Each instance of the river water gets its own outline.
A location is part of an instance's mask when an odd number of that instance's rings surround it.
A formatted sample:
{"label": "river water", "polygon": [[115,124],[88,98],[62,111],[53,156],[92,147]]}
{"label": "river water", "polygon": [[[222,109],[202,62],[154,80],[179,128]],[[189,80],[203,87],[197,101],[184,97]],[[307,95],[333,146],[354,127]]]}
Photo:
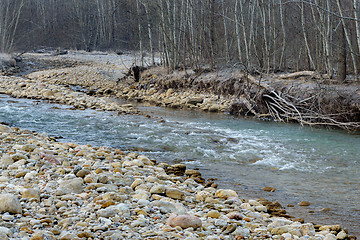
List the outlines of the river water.
{"label": "river water", "polygon": [[[189,111],[180,111],[148,106],[137,106],[152,117],[138,116],[117,116],[113,113],[90,110],[72,110],[67,106],[26,99],[16,99],[0,94],[0,121],[39,132],[45,132],[52,136],[62,137],[59,141],[100,146],[109,146],[129,151],[138,151],[153,158],[170,163],[184,163],[190,168],[199,168],[204,177],[217,177],[220,187],[236,189],[241,197],[245,199],[262,197],[280,202],[290,214],[318,224],[340,224],[348,228],[351,234],[360,236],[360,136],[340,131],[303,127],[293,124],[286,124],[240,119],[231,116]],[[301,207],[296,204],[305,200],[313,203],[308,207]],[[273,194],[261,190],[265,187],[273,187],[277,189]],[[295,207],[287,207],[288,203]]]}

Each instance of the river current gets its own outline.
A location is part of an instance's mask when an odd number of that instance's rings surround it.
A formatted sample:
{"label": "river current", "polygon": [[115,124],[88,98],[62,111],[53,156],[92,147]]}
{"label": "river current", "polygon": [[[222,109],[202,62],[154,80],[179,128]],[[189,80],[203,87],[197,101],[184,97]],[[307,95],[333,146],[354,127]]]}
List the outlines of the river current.
{"label": "river current", "polygon": [[[109,146],[127,151],[138,151],[153,158],[170,163],[184,163],[190,168],[199,168],[204,177],[216,177],[221,188],[231,188],[238,191],[240,197],[245,199],[261,197],[280,202],[291,215],[321,224],[339,224],[350,229],[350,234],[360,236],[360,136],[341,131],[301,127],[297,125],[241,119],[226,115],[187,111],[178,111],[156,107],[138,106],[138,109],[153,117],[125,115],[117,116],[113,113],[90,110],[73,110],[67,106],[26,99],[15,99],[5,95],[0,95],[0,121],[22,128],[47,133],[51,136],[62,137],[59,141],[100,146]],[[308,207],[301,207],[296,204],[304,200],[313,203]],[[263,187],[275,187],[277,191],[270,193],[263,191]],[[286,207],[290,204],[295,207]]]}

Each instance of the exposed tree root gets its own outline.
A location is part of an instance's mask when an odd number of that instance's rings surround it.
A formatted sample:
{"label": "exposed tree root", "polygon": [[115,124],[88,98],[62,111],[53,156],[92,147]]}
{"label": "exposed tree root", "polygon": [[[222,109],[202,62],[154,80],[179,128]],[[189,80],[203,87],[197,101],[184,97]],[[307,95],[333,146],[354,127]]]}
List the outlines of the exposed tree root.
{"label": "exposed tree root", "polygon": [[[333,113],[323,113],[322,107],[317,104],[317,102],[321,96],[320,95],[325,93],[318,92],[304,99],[298,99],[292,95],[283,92],[279,92],[271,88],[270,86],[255,80],[255,78],[251,76],[247,78],[251,81],[251,83],[266,90],[261,97],[262,101],[267,108],[268,114],[254,112],[254,107],[251,105],[244,105],[256,116],[266,116],[278,121],[287,122],[295,121],[300,123],[302,125],[319,126],[321,125],[337,127],[351,131],[360,130],[360,121],[343,121],[348,118],[352,118],[351,115],[355,115],[351,112]],[[336,107],[341,108],[346,108],[346,106],[333,106],[334,110]],[[337,105],[336,100],[332,104]],[[252,99],[251,95],[246,98]],[[354,114],[360,114],[358,112]]]}

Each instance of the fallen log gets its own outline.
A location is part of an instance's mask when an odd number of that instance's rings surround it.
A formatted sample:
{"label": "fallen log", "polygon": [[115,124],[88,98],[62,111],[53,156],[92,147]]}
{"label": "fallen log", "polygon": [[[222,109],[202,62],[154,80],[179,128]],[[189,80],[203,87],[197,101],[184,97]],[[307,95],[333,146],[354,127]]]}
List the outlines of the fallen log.
{"label": "fallen log", "polygon": [[319,74],[313,71],[299,71],[301,72],[296,72],[292,73],[279,75],[279,78],[282,79],[286,79],[297,78],[306,76],[307,77],[319,78]]}

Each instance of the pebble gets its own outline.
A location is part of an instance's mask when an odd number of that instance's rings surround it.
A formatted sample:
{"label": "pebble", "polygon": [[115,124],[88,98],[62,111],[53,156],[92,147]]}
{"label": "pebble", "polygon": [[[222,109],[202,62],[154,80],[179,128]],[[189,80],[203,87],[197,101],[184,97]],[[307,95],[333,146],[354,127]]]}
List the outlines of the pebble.
{"label": "pebble", "polygon": [[178,189],[171,187],[170,188],[166,188],[165,195],[166,193],[166,196],[174,199],[183,200],[185,199],[185,192],[182,191]]}
{"label": "pebble", "polygon": [[1,124],[0,125],[0,132],[3,133],[10,133],[14,131],[8,126]]}
{"label": "pebble", "polygon": [[114,217],[117,213],[115,209],[111,208],[107,207],[109,208],[102,209],[97,211],[97,215],[101,217],[107,218]]}
{"label": "pebble", "polygon": [[12,215],[8,214],[4,214],[3,216],[2,214],[2,219],[5,221],[12,221],[16,218]]}
{"label": "pebble", "polygon": [[216,210],[213,210],[209,211],[206,215],[207,217],[214,218],[219,218],[220,217],[220,213]]}
{"label": "pebble", "polygon": [[40,190],[38,189],[27,189],[22,192],[22,198],[26,198],[31,200],[33,199],[37,201],[40,201]]}
{"label": "pebble", "polygon": [[63,195],[71,193],[80,193],[82,192],[84,187],[83,186],[84,180],[81,178],[73,178],[75,179],[65,180],[59,180],[59,186],[58,191],[62,193],[62,194],[59,195]]}
{"label": "pebble", "polygon": [[309,206],[312,204],[310,202],[306,201],[301,201],[301,202],[297,204],[300,206]]}
{"label": "pebble", "polygon": [[201,227],[202,223],[200,219],[198,217],[191,215],[180,215],[172,214],[167,221],[167,224],[172,227],[180,226],[182,229],[190,228],[190,227],[194,229]]}

